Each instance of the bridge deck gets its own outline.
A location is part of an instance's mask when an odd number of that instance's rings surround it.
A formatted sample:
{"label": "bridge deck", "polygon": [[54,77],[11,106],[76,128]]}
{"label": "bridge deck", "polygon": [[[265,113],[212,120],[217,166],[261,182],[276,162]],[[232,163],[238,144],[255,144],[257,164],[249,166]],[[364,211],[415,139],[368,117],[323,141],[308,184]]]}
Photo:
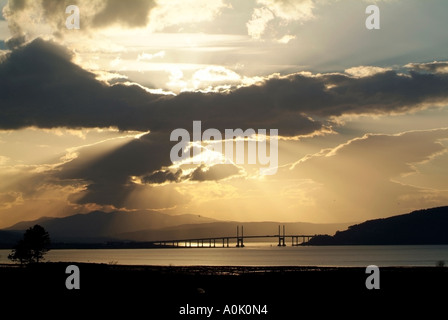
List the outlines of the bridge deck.
{"label": "bridge deck", "polygon": [[[255,235],[239,235],[239,231],[237,230],[237,236],[222,236],[210,237],[194,238],[180,239],[164,240],[150,241],[149,243],[155,246],[183,247],[216,247],[216,242],[222,241],[222,247],[229,246],[230,240],[236,240],[236,247],[244,247],[244,239],[278,238],[278,246],[286,246],[285,240],[288,238],[291,239],[291,245],[294,246],[303,245],[312,238],[316,236],[316,235],[293,234],[287,235],[285,233],[281,234]],[[300,238],[302,241],[298,242]]]}

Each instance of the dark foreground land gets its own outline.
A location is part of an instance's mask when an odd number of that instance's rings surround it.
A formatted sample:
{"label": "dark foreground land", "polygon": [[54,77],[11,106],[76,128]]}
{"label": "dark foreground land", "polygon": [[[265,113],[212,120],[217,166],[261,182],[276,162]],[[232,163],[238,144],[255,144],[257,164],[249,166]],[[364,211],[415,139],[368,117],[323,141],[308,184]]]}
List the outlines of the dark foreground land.
{"label": "dark foreground land", "polygon": [[[363,318],[377,316],[388,318],[396,312],[402,316],[423,312],[426,318],[446,315],[446,303],[448,295],[448,267],[426,267],[380,268],[380,290],[368,290],[365,285],[368,275],[363,268],[277,267],[185,267],[129,266],[75,263],[80,269],[80,289],[67,290],[66,285],[66,267],[71,263],[42,263],[34,266],[0,265],[1,302],[2,312],[6,309],[15,310],[19,316],[28,313],[52,318],[56,316],[61,319],[79,317],[91,319],[95,316],[132,319],[298,319],[307,317],[320,318],[328,316],[354,318]],[[214,307],[211,314],[182,315],[180,310],[188,305],[198,312],[205,311],[196,307]],[[254,305],[267,312],[258,313]],[[223,313],[227,306],[230,313]],[[21,305],[18,309],[13,305]]]}

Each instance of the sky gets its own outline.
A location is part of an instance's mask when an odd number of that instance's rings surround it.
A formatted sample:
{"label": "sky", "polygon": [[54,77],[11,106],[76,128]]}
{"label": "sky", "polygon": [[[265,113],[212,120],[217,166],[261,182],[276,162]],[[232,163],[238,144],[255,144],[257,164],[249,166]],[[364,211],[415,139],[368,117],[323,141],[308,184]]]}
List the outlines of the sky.
{"label": "sky", "polygon": [[[448,204],[448,24],[448,2],[441,0],[385,0],[381,1],[339,0],[158,0],[78,0],[62,1],[0,0],[0,228],[25,220],[33,220],[43,216],[60,217],[97,210],[110,211],[154,210],[172,215],[189,213],[222,220],[333,223],[359,222]],[[225,146],[234,146],[232,137],[224,136],[227,129],[254,129],[255,134],[240,141],[246,156],[240,161],[224,152]],[[194,161],[173,161],[171,154],[176,145],[201,155]],[[379,29],[368,29],[366,8],[374,3],[379,11]],[[200,133],[212,128],[222,136],[196,141],[192,121],[201,121]],[[182,144],[171,136],[175,129],[182,129],[190,135],[191,143]],[[269,174],[262,173],[268,166],[259,156],[263,142],[270,155]],[[65,12],[69,4],[79,8],[79,28],[73,28],[73,11]],[[257,163],[250,163],[250,142],[256,142],[258,153]],[[278,141],[271,133],[278,129]]]}

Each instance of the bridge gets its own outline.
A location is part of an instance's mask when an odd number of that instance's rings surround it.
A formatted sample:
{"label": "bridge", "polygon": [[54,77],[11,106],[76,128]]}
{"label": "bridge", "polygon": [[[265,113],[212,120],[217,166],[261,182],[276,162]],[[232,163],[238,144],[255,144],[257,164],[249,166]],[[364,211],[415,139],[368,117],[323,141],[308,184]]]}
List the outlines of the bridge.
{"label": "bridge", "polygon": [[278,238],[278,246],[282,247],[286,246],[287,240],[289,238],[292,246],[306,245],[310,239],[317,235],[304,235],[302,234],[286,235],[285,231],[285,227],[283,224],[283,232],[281,233],[281,228],[278,229],[278,234],[262,235],[244,235],[244,230],[243,226],[237,226],[236,236],[221,236],[217,237],[195,238],[186,239],[166,240],[150,241],[149,243],[152,247],[197,248],[204,248],[227,247],[234,243],[236,247],[244,247],[244,239]]}

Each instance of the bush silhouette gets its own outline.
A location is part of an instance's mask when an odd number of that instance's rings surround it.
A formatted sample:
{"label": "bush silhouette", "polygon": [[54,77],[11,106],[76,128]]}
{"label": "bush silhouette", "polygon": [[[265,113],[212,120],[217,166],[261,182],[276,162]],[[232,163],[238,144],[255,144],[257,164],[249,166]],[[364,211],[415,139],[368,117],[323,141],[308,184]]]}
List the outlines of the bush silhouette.
{"label": "bush silhouette", "polygon": [[49,251],[50,241],[50,237],[48,233],[42,226],[38,225],[33,225],[35,226],[28,228],[24,234],[23,239],[19,240],[12,250],[11,254],[8,255],[8,259],[14,261],[18,261],[22,264],[37,263],[44,259],[44,255]]}

